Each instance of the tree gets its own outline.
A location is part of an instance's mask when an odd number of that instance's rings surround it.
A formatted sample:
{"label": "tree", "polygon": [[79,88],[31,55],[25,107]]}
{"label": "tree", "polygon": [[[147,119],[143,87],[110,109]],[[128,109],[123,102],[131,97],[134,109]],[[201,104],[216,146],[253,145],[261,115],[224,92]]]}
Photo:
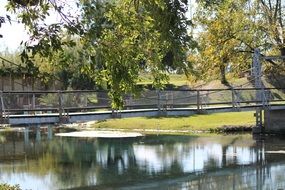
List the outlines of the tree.
{"label": "tree", "polygon": [[285,55],[285,36],[284,29],[285,31],[284,24],[284,18],[285,14],[284,1],[280,0],[269,0],[267,1],[261,0],[256,2],[255,3],[256,13],[257,13],[255,17],[256,22],[259,26],[259,29],[263,31],[267,34],[269,43],[273,46],[270,47],[274,49],[279,49],[282,55]]}
{"label": "tree", "polygon": [[89,67],[90,63],[88,59],[82,52],[83,47],[80,41],[76,40],[76,45],[72,47],[63,47],[63,51],[58,51],[60,52],[55,53],[51,60],[43,57],[35,56],[33,60],[34,60],[35,64],[39,69],[40,74],[38,75],[47,86],[53,82],[57,81],[61,83],[61,88],[65,90],[69,88],[79,90],[90,89],[94,89],[98,87],[94,81],[93,75],[89,75],[89,73],[84,71]]}
{"label": "tree", "polygon": [[[123,95],[127,93],[135,93],[138,89],[136,85],[139,79],[139,73],[142,68],[141,63],[145,62],[146,66],[154,77],[153,85],[160,89],[162,84],[167,78],[165,74],[163,65],[161,63],[164,55],[166,54],[168,42],[162,40],[161,33],[156,28],[156,23],[154,18],[150,11],[147,10],[147,6],[140,5],[140,11],[136,10],[139,9],[130,1],[119,1],[115,4],[109,5],[108,10],[105,14],[109,26],[103,29],[99,38],[95,38],[97,45],[94,46],[94,38],[89,38],[89,32],[87,38],[87,42],[92,42],[90,49],[95,48],[95,56],[104,61],[100,64],[102,68],[97,70],[97,74],[99,81],[106,81],[110,90],[109,94],[112,100],[114,108],[122,108],[123,104]],[[152,6],[165,6],[156,3],[152,1]],[[93,20],[87,23],[94,24]],[[89,28],[93,31],[92,27]]]}
{"label": "tree", "polygon": [[[224,1],[217,1],[211,4],[203,1],[199,4],[199,10],[195,18],[197,24],[202,31],[199,34],[198,39],[199,47],[197,55],[191,57],[197,62],[196,69],[200,69],[200,74],[206,78],[205,75],[212,76],[219,76],[221,83],[226,84],[228,83],[226,79],[226,72],[227,68],[231,68],[232,73],[239,74],[250,69],[251,61],[251,54],[254,48],[261,47],[264,43],[263,36],[266,36],[256,29],[257,28],[254,24],[251,17],[252,12],[251,8],[246,0],[240,0],[236,1],[230,0]],[[258,35],[262,38],[257,39],[253,37]]]}
{"label": "tree", "polygon": [[[149,1],[131,0],[107,1],[99,0],[94,1],[88,0],[78,0],[77,5],[80,12],[80,16],[74,17],[69,12],[65,13],[64,5],[54,0],[41,0],[36,5],[30,3],[20,4],[15,1],[10,1],[7,7],[10,11],[18,13],[19,18],[29,30],[32,42],[25,42],[26,49],[22,53],[23,61],[28,62],[36,55],[52,60],[55,52],[60,52],[64,51],[64,46],[74,46],[73,37],[68,40],[63,40],[62,32],[75,36],[82,41],[84,48],[81,54],[86,56],[90,64],[84,67],[84,72],[96,77],[99,82],[107,82],[114,108],[122,108],[123,104],[123,95],[127,93],[135,93],[138,91],[136,84],[139,79],[139,72],[142,70],[148,70],[153,76],[153,85],[157,88],[161,88],[167,80],[166,70],[181,68],[185,69],[186,65],[186,52],[190,44],[190,38],[187,34],[188,22],[185,15],[187,8],[187,1],[171,0],[147,0]],[[54,23],[50,25],[42,25],[49,14],[50,10],[54,10],[60,15],[62,19],[60,23]]]}

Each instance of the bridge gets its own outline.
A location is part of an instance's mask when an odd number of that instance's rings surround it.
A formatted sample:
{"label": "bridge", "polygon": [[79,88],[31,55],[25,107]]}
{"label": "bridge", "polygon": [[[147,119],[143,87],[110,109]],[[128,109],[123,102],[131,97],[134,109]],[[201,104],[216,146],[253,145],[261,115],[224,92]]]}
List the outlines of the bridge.
{"label": "bridge", "polygon": [[113,118],[147,116],[186,116],[201,113],[210,113],[240,111],[255,111],[256,127],[253,131],[259,133],[264,131],[271,132],[276,132],[285,131],[282,127],[285,122],[282,118],[285,112],[285,96],[283,88],[266,88],[261,79],[262,73],[261,61],[265,61],[276,64],[274,61],[279,60],[284,61],[285,56],[263,56],[258,49],[254,50],[252,66],[250,70],[251,74],[249,82],[252,87],[244,87],[244,84],[239,87],[231,87],[223,89],[184,89],[154,90],[144,89],[140,96],[130,95],[124,96],[124,108],[121,110],[112,110],[111,104],[107,91],[89,90],[78,91],[74,90],[60,91],[0,91],[0,123],[4,124],[19,125],[30,125],[37,124],[58,123],[75,122],[106,119]]}
{"label": "bridge", "polygon": [[[112,110],[111,103],[107,91],[86,90],[80,91],[31,91],[27,92],[23,91],[8,91],[0,93],[1,110],[0,108],[1,122],[13,125],[26,125],[56,123],[79,122],[112,118],[134,117],[145,116],[187,116],[195,114],[204,113],[232,112],[247,111],[256,111],[255,117],[259,131],[263,130],[262,123],[269,126],[264,128],[273,129],[272,122],[269,123],[271,116],[277,109],[279,113],[285,110],[285,93],[283,88],[229,88],[225,89],[189,89],[165,90],[161,91],[157,90],[145,90],[138,96],[126,95],[124,98],[125,105],[123,110]],[[263,94],[261,99],[256,99],[257,94]]]}

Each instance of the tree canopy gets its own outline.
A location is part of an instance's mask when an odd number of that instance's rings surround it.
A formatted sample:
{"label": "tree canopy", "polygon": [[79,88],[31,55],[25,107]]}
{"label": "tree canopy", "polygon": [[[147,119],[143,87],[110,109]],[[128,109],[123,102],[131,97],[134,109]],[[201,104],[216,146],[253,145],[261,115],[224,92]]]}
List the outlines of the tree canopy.
{"label": "tree canopy", "polygon": [[283,34],[284,28],[283,28],[282,5],[282,1],[276,0],[263,1],[255,0],[225,0],[223,1],[198,1],[198,10],[194,18],[196,27],[200,30],[197,39],[199,45],[196,53],[191,54],[189,58],[193,62],[195,62],[194,67],[196,74],[205,78],[215,76],[219,77],[223,84],[227,84],[226,76],[225,75],[227,70],[237,75],[249,70],[251,66],[253,48],[260,48],[263,54],[273,54],[278,55],[280,50],[284,49]]}
{"label": "tree canopy", "polygon": [[[57,59],[60,52],[65,52],[66,47],[75,47],[75,40],[79,41],[82,47],[78,54],[84,57],[84,64],[79,64],[79,70],[99,83],[106,83],[110,93],[114,108],[121,108],[123,105],[123,95],[127,93],[136,93],[138,89],[136,83],[140,80],[139,75],[140,71],[147,71],[151,73],[153,77],[153,86],[157,88],[162,88],[167,81],[167,71],[179,69],[180,70],[185,70],[187,66],[186,61],[186,54],[191,45],[191,38],[188,34],[187,29],[190,21],[186,18],[187,6],[187,0],[151,0],[145,1],[135,0],[120,0],[116,1],[108,0],[78,0],[73,6],[77,7],[76,15],[69,11],[65,4],[60,1],[52,0],[28,0],[24,1],[10,0],[6,8],[12,12],[17,14],[19,19],[26,27],[31,37],[29,41],[24,43],[25,47],[21,55],[22,61],[28,64],[32,64],[36,56],[42,57],[50,61]],[[61,18],[60,22],[48,24],[46,21],[51,12],[58,14]]]}
{"label": "tree canopy", "polygon": [[[200,79],[204,79],[216,77],[220,79],[222,83],[227,84],[226,72],[230,72],[238,76],[250,69],[252,53],[255,48],[260,48],[263,54],[276,54],[280,52],[285,56],[284,11],[284,0],[197,0],[197,7],[193,20],[190,21],[186,14],[190,3],[186,0],[77,0],[72,4],[59,0],[10,0],[6,7],[12,13],[17,14],[19,21],[25,25],[30,35],[30,40],[22,43],[26,46],[20,56],[25,64],[28,71],[37,76],[43,70],[51,72],[66,82],[64,86],[71,86],[79,89],[78,81],[85,81],[86,85],[81,88],[88,88],[103,85],[109,90],[109,94],[112,100],[112,106],[117,109],[123,107],[123,95],[130,93],[135,94],[139,92],[137,84],[140,80],[140,72],[147,72],[151,74],[154,88],[161,89],[168,80],[167,72],[180,72],[195,75]],[[57,15],[62,19],[49,23],[48,19],[50,14]],[[191,37],[189,28],[195,26],[195,38]],[[285,67],[278,65],[278,72],[283,71]]]}

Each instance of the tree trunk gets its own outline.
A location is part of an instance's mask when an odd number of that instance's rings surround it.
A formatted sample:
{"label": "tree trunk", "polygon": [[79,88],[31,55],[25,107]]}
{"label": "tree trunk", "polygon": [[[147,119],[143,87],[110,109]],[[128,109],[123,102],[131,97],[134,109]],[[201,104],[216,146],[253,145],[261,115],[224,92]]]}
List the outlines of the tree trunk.
{"label": "tree trunk", "polygon": [[221,83],[225,85],[228,85],[228,82],[226,78],[225,65],[220,65],[220,75]]}

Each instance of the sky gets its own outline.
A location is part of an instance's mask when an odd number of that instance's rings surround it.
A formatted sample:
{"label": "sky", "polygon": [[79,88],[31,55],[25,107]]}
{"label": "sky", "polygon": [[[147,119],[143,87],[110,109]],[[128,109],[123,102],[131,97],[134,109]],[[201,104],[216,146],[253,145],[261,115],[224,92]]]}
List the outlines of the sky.
{"label": "sky", "polygon": [[[0,29],[0,34],[3,35],[3,38],[0,38],[0,52],[2,51],[6,51],[7,49],[11,52],[15,51],[20,48],[19,47],[21,42],[24,41],[24,42],[28,40],[29,36],[23,24],[17,22],[16,16],[6,11],[5,5],[7,4],[7,0],[0,0],[0,16],[7,18],[6,17],[6,15],[12,16],[11,17],[12,22],[10,23],[6,20],[6,21],[2,26]],[[49,18],[48,16],[45,22],[48,24],[54,23],[60,21],[60,17],[57,13],[51,12]],[[70,11],[75,6],[74,2],[76,1],[72,0],[67,0],[65,1],[69,2],[69,6],[65,6],[67,7],[67,11]]]}
{"label": "sky", "polygon": [[[3,38],[0,38],[0,51],[4,51],[8,48],[11,52],[12,51],[16,50],[19,46],[21,41],[23,40],[27,40],[28,38],[28,36],[23,25],[13,21],[11,24],[8,22],[4,23],[0,29],[0,34],[3,35]],[[0,0],[0,16],[2,16],[6,18],[6,15],[10,15],[12,16],[12,20],[16,20],[15,17],[6,11],[5,6],[7,4],[7,0]]]}
{"label": "sky", "polygon": [[[6,51],[7,50],[11,52],[15,51],[19,48],[21,41],[26,41],[30,38],[29,37],[27,33],[23,24],[16,22],[16,16],[6,11],[5,5],[7,4],[7,0],[0,0],[0,16],[2,16],[6,18],[6,14],[7,15],[11,16],[12,20],[11,25],[7,20],[2,26],[0,29],[0,34],[3,35],[3,38],[0,38],[0,52]],[[60,19],[58,15],[52,13],[50,14],[51,16],[46,20],[51,23],[57,21]],[[76,1],[72,0],[68,0],[67,2],[72,5],[69,5],[70,9],[67,10],[69,11],[74,6],[75,6],[74,2]],[[190,13],[191,9],[189,5],[189,10],[187,14],[187,16],[191,18]],[[190,0],[188,4],[193,4],[194,0]],[[192,10],[193,12],[193,7]]]}

